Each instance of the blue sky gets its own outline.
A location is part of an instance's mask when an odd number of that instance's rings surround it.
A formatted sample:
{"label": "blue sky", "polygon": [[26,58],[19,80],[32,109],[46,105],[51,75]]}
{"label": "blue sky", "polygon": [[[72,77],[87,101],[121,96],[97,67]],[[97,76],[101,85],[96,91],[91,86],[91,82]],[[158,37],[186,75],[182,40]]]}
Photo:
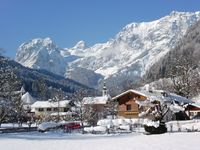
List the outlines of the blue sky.
{"label": "blue sky", "polygon": [[17,49],[19,45],[32,39],[40,37],[42,38],[49,37],[60,47],[73,47],[79,40],[84,40],[88,46],[98,43],[106,42],[108,39],[112,38],[126,25],[132,22],[152,21],[168,14],[173,10],[180,11],[200,11],[200,0],[0,0],[0,47],[6,51],[5,55],[14,58]]}

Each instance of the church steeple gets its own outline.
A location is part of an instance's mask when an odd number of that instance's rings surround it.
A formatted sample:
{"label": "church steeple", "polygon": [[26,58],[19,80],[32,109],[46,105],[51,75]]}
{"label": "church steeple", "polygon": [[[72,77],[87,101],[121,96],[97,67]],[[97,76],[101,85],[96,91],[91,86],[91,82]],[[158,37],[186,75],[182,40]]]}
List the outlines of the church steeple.
{"label": "church steeple", "polygon": [[105,81],[103,85],[102,96],[107,96],[108,95],[108,91],[106,85]]}
{"label": "church steeple", "polygon": [[24,88],[24,86],[22,86],[20,90],[21,93],[24,94],[26,92]]}
{"label": "church steeple", "polygon": [[20,90],[20,92],[21,98],[23,94],[25,94],[26,91],[25,90],[23,85]]}

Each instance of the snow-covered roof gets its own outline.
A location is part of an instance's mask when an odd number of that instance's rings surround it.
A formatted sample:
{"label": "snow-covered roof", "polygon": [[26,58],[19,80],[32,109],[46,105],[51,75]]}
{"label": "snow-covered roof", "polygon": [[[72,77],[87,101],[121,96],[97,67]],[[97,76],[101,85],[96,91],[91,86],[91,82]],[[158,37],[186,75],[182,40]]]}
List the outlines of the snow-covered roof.
{"label": "snow-covered roof", "polygon": [[[35,103],[31,105],[31,108],[57,108],[58,106],[58,102],[44,101],[36,101]],[[59,107],[65,107],[69,104],[70,100],[62,100],[64,101],[59,101]]]}
{"label": "snow-covered roof", "polygon": [[150,101],[156,101],[154,100],[163,101],[173,102],[174,101],[180,103],[193,103],[192,101],[186,98],[181,96],[174,93],[170,93],[162,90],[156,90],[150,91],[152,92],[146,91],[145,90],[140,92],[144,93],[147,96]]}
{"label": "snow-covered roof", "polygon": [[83,98],[83,103],[86,104],[105,104],[111,99],[109,95],[104,95],[106,96],[92,97],[87,97]]}
{"label": "snow-covered roof", "polygon": [[189,103],[191,104],[186,105],[186,109],[190,111],[199,112],[200,110],[200,104],[193,103]]}
{"label": "snow-covered roof", "polygon": [[176,102],[183,103],[193,103],[193,101],[190,101],[192,100],[185,98],[187,97],[183,97],[179,95],[172,93],[170,93],[168,97],[169,97],[170,100],[175,100]]}
{"label": "snow-covered roof", "polygon": [[144,90],[138,91],[131,89],[129,90],[128,90],[112,98],[112,99],[116,99],[130,92],[146,97],[151,101],[156,101],[154,100],[161,101],[168,101],[170,102],[175,101],[179,103],[193,103],[192,101],[186,98],[176,94],[167,92],[162,90],[156,90],[150,91]]}
{"label": "snow-covered roof", "polygon": [[193,103],[189,105],[194,106],[200,108],[200,104],[194,103]]}
{"label": "snow-covered roof", "polygon": [[31,104],[35,102],[35,101],[31,95],[27,92],[26,93],[22,95],[21,99],[24,104]]}
{"label": "snow-covered roof", "polygon": [[155,90],[151,92],[146,90],[141,90],[140,92],[144,94],[147,98],[147,99],[151,101],[156,101],[154,100],[159,101],[165,101],[164,97],[162,93],[164,91],[160,90]]}
{"label": "snow-covered roof", "polygon": [[116,99],[117,99],[122,96],[130,92],[137,94],[142,96],[147,97],[146,95],[141,92],[131,89],[129,90],[128,90],[112,98],[113,100]]}

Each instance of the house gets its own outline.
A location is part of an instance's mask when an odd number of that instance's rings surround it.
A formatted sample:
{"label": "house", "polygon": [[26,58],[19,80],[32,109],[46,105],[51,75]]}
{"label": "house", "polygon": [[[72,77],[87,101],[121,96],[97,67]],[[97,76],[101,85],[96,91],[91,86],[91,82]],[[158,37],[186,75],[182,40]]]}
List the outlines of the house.
{"label": "house", "polygon": [[94,107],[92,108],[96,110],[95,111],[99,112],[103,112],[106,105],[111,98],[110,96],[99,96],[95,97],[87,97],[83,98],[83,103],[85,107]]}
{"label": "house", "polygon": [[118,115],[119,117],[132,118],[137,118],[139,113],[142,112],[147,109],[148,105],[147,107],[139,107],[137,101],[144,101],[146,100],[165,103],[168,104],[174,103],[181,104],[181,105],[193,103],[192,101],[184,97],[171,93],[161,90],[154,90],[149,88],[146,90],[137,91],[132,89],[131,89],[120,94],[112,98],[112,99],[117,101],[118,103]]}
{"label": "house", "polygon": [[95,112],[99,115],[99,118],[101,118],[100,114],[104,112],[108,103],[110,102],[111,98],[106,87],[105,82],[103,88],[102,92],[102,96],[90,97],[84,97],[83,100],[83,104],[85,108],[87,108],[92,107]]}
{"label": "house", "polygon": [[62,116],[69,115],[68,111],[70,107],[70,101],[68,100],[64,100],[55,102],[55,101],[50,100],[48,101],[37,101],[31,105],[31,113],[32,111],[35,115],[35,117],[42,118],[54,116]]}
{"label": "house", "polygon": [[119,117],[132,118],[137,118],[140,111],[143,111],[139,109],[143,109],[144,108],[139,108],[138,103],[137,105],[136,100],[141,101],[143,101],[147,99],[147,96],[140,92],[132,89],[129,90],[124,92],[112,98],[112,100],[116,101],[118,102],[118,106],[117,110],[118,110],[117,114]]}
{"label": "house", "polygon": [[192,101],[196,102],[195,103],[188,105],[186,109],[187,110],[190,117],[190,118],[199,119],[200,119],[200,94],[198,94],[198,95],[192,98]]}
{"label": "house", "polygon": [[186,104],[186,109],[188,116],[192,119],[200,119],[200,105],[195,103],[191,103],[187,105]]}

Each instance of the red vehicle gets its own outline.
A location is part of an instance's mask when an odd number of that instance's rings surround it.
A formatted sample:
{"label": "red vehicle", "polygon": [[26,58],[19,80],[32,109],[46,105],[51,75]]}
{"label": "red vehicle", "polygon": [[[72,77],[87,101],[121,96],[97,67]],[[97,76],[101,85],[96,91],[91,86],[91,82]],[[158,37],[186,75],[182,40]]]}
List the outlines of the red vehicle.
{"label": "red vehicle", "polygon": [[69,131],[79,129],[81,129],[81,126],[79,122],[72,122],[64,124],[64,130]]}

